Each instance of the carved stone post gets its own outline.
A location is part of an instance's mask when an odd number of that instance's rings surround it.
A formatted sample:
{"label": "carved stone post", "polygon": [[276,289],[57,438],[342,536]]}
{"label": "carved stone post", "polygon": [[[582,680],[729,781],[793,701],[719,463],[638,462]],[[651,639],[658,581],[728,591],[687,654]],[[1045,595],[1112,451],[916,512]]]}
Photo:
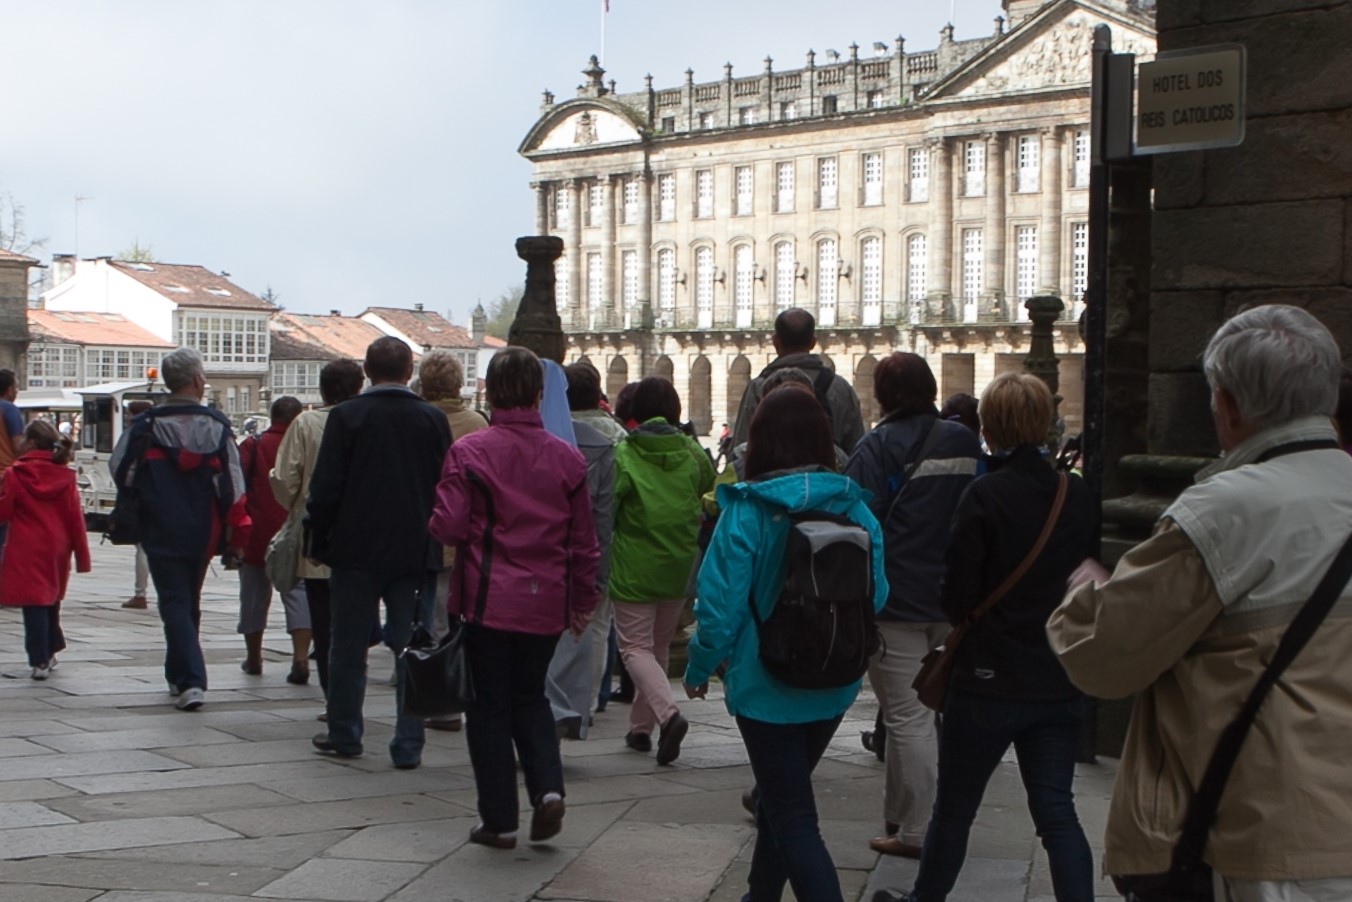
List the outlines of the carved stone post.
{"label": "carved stone post", "polygon": [[1061,399],[1059,393],[1059,361],[1055,354],[1053,339],[1053,325],[1060,317],[1064,310],[1064,304],[1059,297],[1040,295],[1031,298],[1024,304],[1032,323],[1029,352],[1024,361],[1024,370],[1040,379],[1049,387],[1054,399],[1053,418],[1047,441],[1049,447],[1054,454],[1060,447],[1061,431],[1058,409]]}
{"label": "carved stone post", "polygon": [[556,306],[554,262],[562,255],[564,243],[562,239],[554,236],[529,236],[516,239],[516,252],[527,264],[525,290],[516,315],[509,329],[509,344],[527,347],[543,359],[549,359],[561,364],[564,360],[566,340]]}

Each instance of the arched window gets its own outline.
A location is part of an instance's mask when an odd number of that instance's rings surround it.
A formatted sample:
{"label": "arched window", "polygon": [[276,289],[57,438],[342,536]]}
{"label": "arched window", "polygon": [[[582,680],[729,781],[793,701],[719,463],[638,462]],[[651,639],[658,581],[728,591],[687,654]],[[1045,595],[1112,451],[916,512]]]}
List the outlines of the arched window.
{"label": "arched window", "polygon": [[713,249],[708,247],[701,247],[696,250],[695,257],[696,281],[696,327],[703,329],[713,327],[713,290],[714,278]]}
{"label": "arched window", "polygon": [[793,243],[789,241],[780,241],[775,246],[775,276],[774,286],[775,310],[780,311],[793,307],[794,303],[796,268]]}
{"label": "arched window", "polygon": [[914,234],[907,239],[907,299],[910,305],[911,323],[918,323],[922,322],[924,305],[927,295],[927,240],[925,234]]}
{"label": "arched window", "polygon": [[862,326],[876,326],[881,323],[882,309],[882,242],[879,237],[871,236],[862,239],[860,251],[860,293]]}
{"label": "arched window", "polygon": [[669,326],[673,323],[676,306],[676,272],[675,251],[670,248],[663,248],[658,251],[658,278],[659,324]]}

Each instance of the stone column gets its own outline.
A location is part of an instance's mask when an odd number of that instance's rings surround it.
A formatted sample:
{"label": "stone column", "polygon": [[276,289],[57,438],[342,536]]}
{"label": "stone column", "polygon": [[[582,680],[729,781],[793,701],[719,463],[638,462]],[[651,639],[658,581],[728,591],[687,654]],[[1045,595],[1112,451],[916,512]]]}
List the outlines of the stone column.
{"label": "stone column", "polygon": [[647,329],[651,328],[653,321],[654,275],[652,269],[652,193],[653,187],[651,173],[645,169],[633,175],[639,186],[638,222],[639,230],[637,249],[639,321],[636,325],[640,328]]}
{"label": "stone column", "polygon": [[[1005,181],[1004,136],[997,133],[986,134],[986,213],[983,238],[985,265],[984,282],[985,292],[991,299],[988,303],[983,301],[981,307],[982,313],[992,310],[999,311],[1004,314],[1005,282],[1005,216],[1006,202]],[[1014,319],[1010,315],[1001,315],[1001,319]]]}
{"label": "stone column", "polygon": [[953,189],[952,152],[946,140],[941,138],[929,142],[932,153],[929,203],[930,213],[927,244],[929,290],[927,304],[929,317],[951,318],[950,303],[952,295],[953,227]]}
{"label": "stone column", "polygon": [[607,311],[605,315],[613,318],[612,323],[622,325],[623,321],[622,299],[616,289],[616,270],[618,263],[616,248],[617,191],[621,189],[622,179],[602,174],[597,178],[602,187],[604,206],[603,217],[601,225],[602,289],[603,309]]}
{"label": "stone column", "polygon": [[516,315],[509,329],[509,343],[529,348],[543,359],[549,359],[562,364],[566,346],[566,341],[556,306],[554,264],[564,250],[563,240],[553,236],[528,236],[519,238],[516,243],[516,250],[519,257],[527,262],[525,291]]}
{"label": "stone column", "polygon": [[1047,438],[1047,446],[1054,452],[1059,451],[1061,438],[1057,409],[1061,400],[1059,393],[1059,361],[1055,354],[1053,325],[1061,316],[1065,308],[1060,298],[1053,296],[1034,296],[1023,304],[1032,323],[1028,356],[1024,360],[1025,371],[1041,379],[1051,391],[1055,402],[1053,419]]}
{"label": "stone column", "polygon": [[537,235],[546,235],[550,233],[549,220],[550,183],[536,180],[531,182],[531,186],[535,193],[536,199],[536,207],[535,230]]}
{"label": "stone column", "polygon": [[1060,128],[1050,127],[1042,130],[1040,173],[1042,204],[1038,239],[1039,259],[1039,292],[1043,294],[1061,296],[1062,191],[1062,186],[1065,175],[1061,166],[1063,133]]}
{"label": "stone column", "polygon": [[568,259],[568,290],[569,306],[574,312],[570,319],[575,324],[585,322],[586,300],[583,293],[585,262],[585,258],[582,252],[582,215],[583,203],[587,199],[585,182],[580,179],[568,179],[562,187],[571,193],[569,209],[568,238],[565,252]]}

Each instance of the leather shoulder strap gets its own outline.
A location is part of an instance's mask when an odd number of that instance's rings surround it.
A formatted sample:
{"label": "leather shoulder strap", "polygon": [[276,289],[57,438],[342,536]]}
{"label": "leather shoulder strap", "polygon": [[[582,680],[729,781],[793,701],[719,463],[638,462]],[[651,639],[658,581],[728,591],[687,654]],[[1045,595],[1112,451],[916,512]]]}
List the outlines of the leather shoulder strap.
{"label": "leather shoulder strap", "polygon": [[969,626],[982,617],[1016,585],[1040,555],[1050,537],[1064,504],[1068,486],[1068,478],[1064,472],[1057,473],[1058,483],[1056,494],[1050,511],[1035,544],[1018,566],[980,605],[968,614],[966,621]]}

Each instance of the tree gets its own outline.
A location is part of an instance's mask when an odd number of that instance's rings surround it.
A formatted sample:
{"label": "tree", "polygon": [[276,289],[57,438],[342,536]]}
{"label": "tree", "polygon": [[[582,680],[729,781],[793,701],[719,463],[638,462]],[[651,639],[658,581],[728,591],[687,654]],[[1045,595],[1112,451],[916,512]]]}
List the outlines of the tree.
{"label": "tree", "polygon": [[273,305],[279,310],[286,309],[280,302],[280,295],[273,290],[269,284],[259,296],[259,298]]}
{"label": "tree", "polygon": [[47,239],[33,239],[27,234],[25,224],[25,209],[22,204],[18,203],[10,192],[4,190],[0,195],[0,249],[19,254],[26,254],[43,246]]}
{"label": "tree", "polygon": [[155,259],[153,249],[150,245],[140,246],[139,237],[134,239],[132,245],[120,252],[115,259],[130,263],[154,263]]}
{"label": "tree", "polygon": [[508,332],[524,294],[524,288],[520,286],[514,286],[501,294],[486,307],[487,321],[485,329],[486,334],[505,340],[508,336]]}

